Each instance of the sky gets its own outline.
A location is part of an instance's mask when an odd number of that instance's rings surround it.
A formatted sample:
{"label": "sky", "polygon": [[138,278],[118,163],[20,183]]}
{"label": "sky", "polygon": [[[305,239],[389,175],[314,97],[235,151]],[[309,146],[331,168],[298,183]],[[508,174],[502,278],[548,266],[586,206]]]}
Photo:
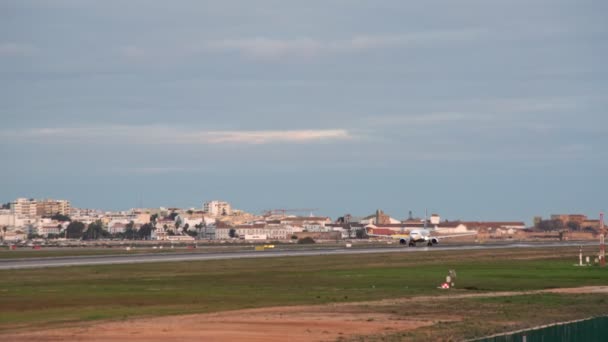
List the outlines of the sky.
{"label": "sky", "polygon": [[273,208],[316,208],[314,214],[336,217],[344,214],[367,215],[379,208],[394,217],[423,216],[425,209],[451,220],[521,220],[530,223],[533,216],[557,213],[582,213],[594,217],[608,209],[608,131],[608,26],[606,1],[534,0],[485,1],[317,0],[297,1],[271,0],[176,1],[2,0],[0,4],[0,202],[22,197],[69,199],[75,207],[125,210],[134,207],[201,207],[206,200],[226,200],[238,208],[254,213]]}

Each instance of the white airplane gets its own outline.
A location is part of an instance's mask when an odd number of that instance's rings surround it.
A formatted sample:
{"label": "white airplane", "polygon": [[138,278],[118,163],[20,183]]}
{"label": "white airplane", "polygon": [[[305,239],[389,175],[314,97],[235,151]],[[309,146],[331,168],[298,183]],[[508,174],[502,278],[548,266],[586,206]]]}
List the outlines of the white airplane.
{"label": "white airplane", "polygon": [[409,235],[399,234],[394,235],[390,235],[368,234],[368,236],[373,237],[380,237],[385,238],[398,239],[400,244],[407,245],[411,247],[415,247],[417,243],[423,243],[430,247],[434,245],[438,244],[440,239],[459,237],[478,234],[475,232],[470,232],[451,235],[431,236],[431,230],[427,229],[414,229],[409,232]]}

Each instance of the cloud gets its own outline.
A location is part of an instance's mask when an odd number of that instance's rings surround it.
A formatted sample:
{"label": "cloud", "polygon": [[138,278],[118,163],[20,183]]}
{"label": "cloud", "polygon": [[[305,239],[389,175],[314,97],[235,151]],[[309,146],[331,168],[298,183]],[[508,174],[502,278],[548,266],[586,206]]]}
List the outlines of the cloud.
{"label": "cloud", "polygon": [[81,143],[104,144],[122,144],[147,145],[162,144],[179,145],[222,144],[245,145],[257,145],[279,143],[310,143],[352,139],[351,134],[345,129],[297,130],[271,130],[249,131],[220,131],[198,130],[181,127],[153,125],[143,126],[110,125],[108,126],[95,126],[40,128],[26,129],[17,131],[13,130],[0,131],[0,140],[12,141],[16,140],[37,143]]}
{"label": "cloud", "polygon": [[346,139],[350,138],[348,131],[340,129],[335,130],[302,130],[280,131],[234,131],[212,132],[205,134],[207,140],[212,143],[231,143],[254,144],[264,144],[278,142],[305,142],[327,140]]}
{"label": "cloud", "polygon": [[291,40],[279,40],[260,37],[249,39],[223,40],[209,42],[207,46],[209,50],[218,52],[227,51],[229,52],[234,51],[251,58],[258,59],[278,59],[292,55],[296,55],[302,57],[314,57],[327,48],[324,43],[319,41],[308,38]]}
{"label": "cloud", "polygon": [[127,168],[125,169],[121,168],[117,168],[112,171],[119,173],[135,174],[154,175],[163,174],[178,173],[194,171],[199,170],[198,168],[172,167],[135,167],[131,168]]}
{"label": "cloud", "polygon": [[397,125],[401,124],[408,125],[429,125],[476,120],[482,120],[483,116],[475,114],[452,112],[433,112],[433,113],[413,115],[389,116],[384,116],[368,118],[364,121],[374,125]]}
{"label": "cloud", "polygon": [[25,57],[34,55],[38,50],[33,46],[28,44],[24,44],[14,43],[9,42],[7,43],[0,43],[0,57]]}
{"label": "cloud", "polygon": [[[171,49],[172,53],[181,55],[188,54],[198,54],[206,52],[214,52],[218,53],[233,52],[248,58],[259,60],[275,60],[294,57],[306,59],[331,54],[348,53],[413,45],[445,43],[450,42],[460,42],[478,39],[486,32],[478,29],[465,29],[461,30],[429,31],[398,34],[386,34],[376,35],[370,34],[356,35],[346,39],[326,40],[307,37],[287,39],[278,39],[261,36],[246,38],[210,40],[201,45],[191,44]],[[140,47],[129,46],[122,51],[128,57],[132,57],[135,50],[139,58]]]}
{"label": "cloud", "polygon": [[571,111],[581,107],[588,101],[588,97],[570,97],[506,98],[494,98],[467,100],[446,104],[454,111],[439,111],[424,113],[406,113],[398,115],[383,115],[365,118],[363,122],[370,125],[384,126],[397,125],[410,125],[414,126],[435,125],[439,126],[445,124],[464,123],[468,124],[472,122],[478,123],[493,124],[502,128],[507,123],[529,125],[531,129],[545,130],[553,125],[545,121],[549,116],[554,118],[556,114],[566,111]]}
{"label": "cloud", "polygon": [[191,41],[187,43],[176,44],[172,42],[156,46],[143,46],[135,43],[118,47],[118,53],[128,60],[140,61],[180,60],[208,54],[234,53],[248,59],[264,61],[274,61],[286,59],[292,59],[305,60],[335,54],[345,54],[402,47],[457,43],[476,40],[486,35],[487,31],[480,29],[459,29],[457,30],[449,30],[427,31],[393,34],[361,34],[342,39],[331,40],[307,37],[280,39],[261,36],[242,38],[214,39],[203,41]]}

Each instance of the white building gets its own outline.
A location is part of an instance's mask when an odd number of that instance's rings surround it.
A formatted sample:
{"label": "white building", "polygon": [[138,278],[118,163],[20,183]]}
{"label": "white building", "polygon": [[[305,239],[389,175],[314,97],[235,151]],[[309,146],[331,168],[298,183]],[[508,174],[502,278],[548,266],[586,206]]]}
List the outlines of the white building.
{"label": "white building", "polygon": [[37,234],[46,237],[50,234],[54,234],[56,235],[61,233],[62,227],[59,225],[42,225],[37,228]]}
{"label": "white building", "polygon": [[215,232],[216,234],[216,239],[230,239],[230,230],[234,229],[236,238],[246,239],[248,237],[256,237],[265,236],[267,240],[286,240],[290,238],[294,231],[289,226],[283,225],[277,225],[271,224],[267,225],[263,224],[253,224],[251,225],[242,225],[234,227],[226,227],[216,228]]}
{"label": "white building", "polygon": [[13,242],[27,240],[27,236],[28,234],[26,230],[13,228],[15,229],[10,229],[5,232],[3,237],[5,241],[9,241]]}
{"label": "white building", "polygon": [[430,218],[430,222],[431,224],[436,226],[440,224],[441,220],[439,215],[437,214],[432,214]]}
{"label": "white building", "polygon": [[11,226],[15,226],[15,215],[9,210],[0,210],[0,228],[5,226],[9,227]]}
{"label": "white building", "polygon": [[215,200],[213,201],[205,202],[203,205],[203,210],[212,216],[224,216],[231,215],[232,211],[231,205],[227,202],[219,201]]}
{"label": "white building", "polygon": [[23,218],[34,219],[37,214],[37,201],[33,199],[22,198],[18,198],[13,202],[11,204],[11,209],[17,218]]}
{"label": "white building", "polygon": [[127,223],[123,222],[122,222],[113,221],[108,224],[108,232],[111,234],[124,233],[126,230],[128,222]]}
{"label": "white building", "polygon": [[190,218],[186,217],[182,219],[182,226],[189,225],[187,226],[191,229],[195,228],[196,225],[203,224],[204,220],[204,218]]}

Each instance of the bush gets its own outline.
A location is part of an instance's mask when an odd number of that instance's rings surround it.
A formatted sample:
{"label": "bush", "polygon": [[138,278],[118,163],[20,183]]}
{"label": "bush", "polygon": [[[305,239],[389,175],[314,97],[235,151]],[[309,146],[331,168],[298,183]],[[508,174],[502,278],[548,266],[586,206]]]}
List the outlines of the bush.
{"label": "bush", "polygon": [[310,237],[306,237],[298,240],[298,244],[314,244],[315,242],[316,241],[312,238]]}

